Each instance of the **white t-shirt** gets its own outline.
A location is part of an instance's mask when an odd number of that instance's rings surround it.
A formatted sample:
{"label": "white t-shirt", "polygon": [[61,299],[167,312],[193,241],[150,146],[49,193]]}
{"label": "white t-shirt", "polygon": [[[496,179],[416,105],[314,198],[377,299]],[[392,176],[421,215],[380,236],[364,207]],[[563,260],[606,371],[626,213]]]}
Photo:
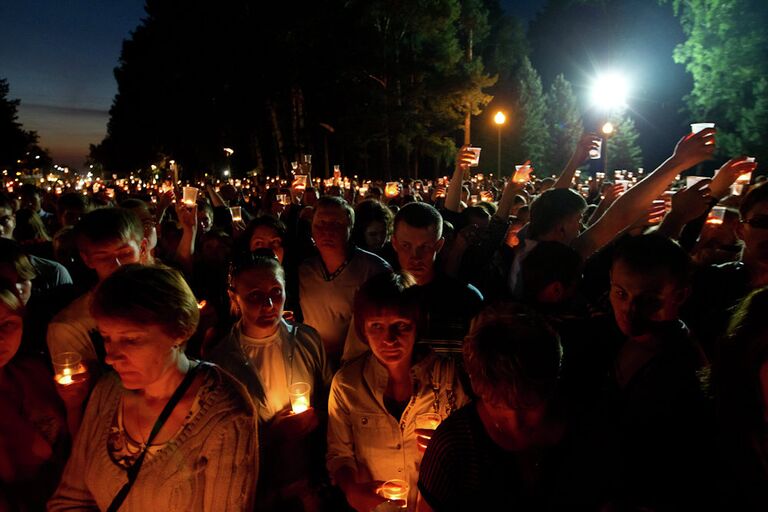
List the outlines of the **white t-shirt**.
{"label": "white t-shirt", "polygon": [[272,419],[276,414],[290,405],[285,363],[283,353],[283,344],[279,328],[273,335],[260,339],[248,337],[241,331],[240,338],[243,349],[253,368],[258,374],[263,385],[266,397],[266,406],[261,407],[259,411],[260,421],[267,422]]}

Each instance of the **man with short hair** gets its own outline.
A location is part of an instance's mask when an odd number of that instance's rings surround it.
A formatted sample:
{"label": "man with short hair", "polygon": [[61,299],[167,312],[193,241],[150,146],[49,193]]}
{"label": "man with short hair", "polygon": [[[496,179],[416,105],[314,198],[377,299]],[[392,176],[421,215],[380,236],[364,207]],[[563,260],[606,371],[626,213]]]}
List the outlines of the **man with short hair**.
{"label": "man with short hair", "polygon": [[[146,262],[147,242],[141,222],[134,212],[118,208],[101,208],[88,213],[75,227],[77,244],[80,255],[86,266],[95,271],[100,282],[122,265],[133,263],[142,263]],[[90,291],[80,297],[54,317],[48,329],[47,342],[52,359],[62,352],[74,351],[80,354],[84,362],[94,364],[100,359],[99,355],[103,353],[103,346],[93,341],[92,336],[96,331],[96,323],[90,313],[92,292]]]}
{"label": "man with short hair", "polygon": [[401,269],[413,275],[422,294],[422,305],[425,316],[425,327],[420,337],[438,350],[454,351],[459,349],[468,330],[471,319],[478,313],[482,306],[483,296],[475,287],[448,276],[437,269],[435,263],[438,254],[444,245],[442,215],[433,207],[425,203],[409,203],[401,208],[395,217],[392,244],[397,254]]}
{"label": "man with short hair", "polygon": [[311,228],[318,255],[308,258],[299,267],[300,303],[305,323],[315,328],[320,335],[332,366],[338,367],[351,321],[354,295],[359,286],[373,276],[392,269],[382,258],[349,244],[354,223],[354,211],[346,201],[338,197],[324,196],[319,199],[315,205]]}

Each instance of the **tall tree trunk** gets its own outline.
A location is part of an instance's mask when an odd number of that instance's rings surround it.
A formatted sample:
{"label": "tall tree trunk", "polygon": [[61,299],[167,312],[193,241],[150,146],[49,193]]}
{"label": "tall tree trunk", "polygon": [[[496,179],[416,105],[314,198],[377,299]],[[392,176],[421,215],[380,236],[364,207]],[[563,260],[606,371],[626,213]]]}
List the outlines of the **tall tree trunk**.
{"label": "tall tree trunk", "polygon": [[[464,145],[470,145],[471,136],[470,138],[471,131],[471,115],[472,107],[470,103],[468,103],[464,123]],[[471,64],[473,57],[473,31],[470,27],[468,34],[468,39],[467,43],[466,56],[467,62]]]}
{"label": "tall tree trunk", "polygon": [[294,161],[300,162],[301,146],[299,135],[299,131],[300,101],[299,97],[300,93],[298,86],[294,86],[291,91],[291,102],[292,124],[292,131],[293,147],[294,153],[292,157]]}
{"label": "tall tree trunk", "polygon": [[284,147],[283,136],[279,125],[278,118],[274,102],[270,100],[267,103],[267,107],[269,111],[276,147],[276,151],[277,177],[288,175],[286,167],[286,163],[284,155]]}
{"label": "tall tree trunk", "polygon": [[251,134],[251,141],[250,145],[251,149],[251,155],[256,163],[255,167],[262,175],[264,171],[264,166],[263,155],[259,140],[257,135],[254,130]]}

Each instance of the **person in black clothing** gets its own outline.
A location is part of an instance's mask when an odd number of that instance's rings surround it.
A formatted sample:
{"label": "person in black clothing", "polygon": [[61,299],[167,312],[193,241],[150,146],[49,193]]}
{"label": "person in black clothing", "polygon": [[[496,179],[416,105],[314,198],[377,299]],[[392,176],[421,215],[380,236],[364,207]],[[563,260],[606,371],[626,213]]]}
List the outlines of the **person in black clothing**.
{"label": "person in black clothing", "polygon": [[687,305],[684,317],[696,334],[711,357],[717,358],[716,340],[725,333],[731,315],[736,304],[753,290],[768,285],[768,182],[755,187],[745,196],[740,208],[741,221],[736,232],[743,242],[744,246],[740,261],[711,266],[704,269],[696,276],[693,288],[692,301]]}
{"label": "person in black clothing", "polygon": [[[613,312],[613,322],[595,323],[585,331],[590,338],[573,339],[566,343],[566,378],[571,393],[587,397],[598,396],[591,418],[601,438],[608,488],[607,501],[623,510],[644,507],[654,510],[707,510],[710,472],[706,463],[711,460],[712,439],[708,430],[710,419],[698,375],[707,365],[706,357],[679,317],[680,307],[688,296],[689,256],[674,242],[659,235],[644,235],[622,239],[616,246],[610,273],[611,284],[610,301]],[[592,384],[584,386],[574,385],[573,377],[579,373]],[[578,379],[574,382],[583,385],[586,381]]]}
{"label": "person in black clothing", "polygon": [[430,344],[437,351],[457,351],[468,329],[470,320],[481,309],[483,298],[481,294],[474,286],[466,284],[437,271],[435,260],[445,241],[442,235],[443,220],[439,212],[433,207],[425,203],[411,203],[404,206],[395,217],[392,244],[396,251],[401,269],[412,275],[419,286],[422,297],[421,303],[425,314],[425,326],[421,339]]}
{"label": "person in black clothing", "polygon": [[[542,318],[517,306],[505,305],[486,309],[475,318],[464,345],[464,361],[477,399],[442,422],[429,442],[421,466],[418,485],[421,495],[420,511],[499,510],[502,503],[505,510],[597,509],[582,494],[587,488],[582,477],[591,473],[585,469],[588,457],[574,458],[570,436],[555,400],[561,363],[562,351],[558,335]],[[579,460],[579,466],[573,467],[574,460]]]}
{"label": "person in black clothing", "polygon": [[765,315],[768,310],[768,286],[754,292],[741,302],[732,319],[727,336],[723,341],[719,360],[713,365],[720,451],[724,463],[717,474],[722,482],[721,506],[735,510],[754,511],[768,511],[768,322]]}

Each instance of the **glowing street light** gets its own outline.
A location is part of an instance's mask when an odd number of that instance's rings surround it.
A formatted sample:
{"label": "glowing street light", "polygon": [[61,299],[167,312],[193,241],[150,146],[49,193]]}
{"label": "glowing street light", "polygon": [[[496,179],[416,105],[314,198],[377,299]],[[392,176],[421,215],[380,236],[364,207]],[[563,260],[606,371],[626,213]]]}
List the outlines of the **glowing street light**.
{"label": "glowing street light", "polygon": [[629,86],[626,78],[622,75],[616,72],[602,74],[597,76],[593,82],[592,87],[591,100],[593,105],[607,111],[622,109],[627,106],[627,98],[629,90]]}
{"label": "glowing street light", "polygon": [[615,130],[615,126],[611,122],[608,122],[604,123],[601,129],[602,133],[607,137],[609,137],[614,134]]}
{"label": "glowing street light", "polygon": [[494,122],[496,123],[498,131],[497,156],[497,167],[499,175],[501,176],[501,127],[505,124],[506,120],[506,116],[503,112],[499,111],[494,115]]}

